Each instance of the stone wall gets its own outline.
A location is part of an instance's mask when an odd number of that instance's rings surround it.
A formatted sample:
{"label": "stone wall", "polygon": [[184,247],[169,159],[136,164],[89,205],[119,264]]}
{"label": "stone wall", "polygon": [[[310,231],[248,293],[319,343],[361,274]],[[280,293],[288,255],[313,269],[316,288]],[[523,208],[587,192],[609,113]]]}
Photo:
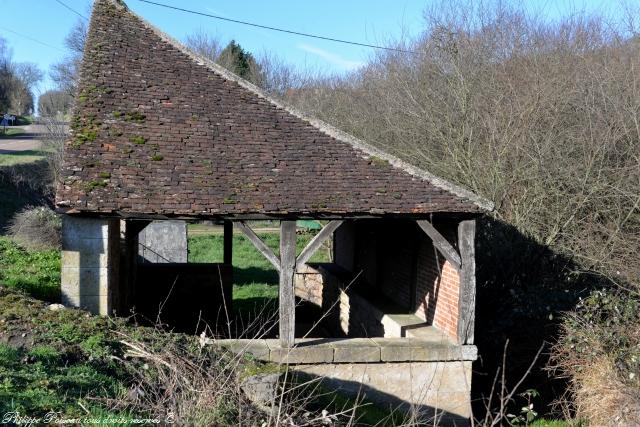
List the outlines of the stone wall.
{"label": "stone wall", "polygon": [[[314,378],[320,378],[325,387],[354,397],[361,396],[386,408],[421,411],[420,425],[467,425],[470,414],[471,364],[477,357],[477,348],[472,345],[458,345],[438,334],[434,334],[427,338],[395,338],[297,339],[293,348],[283,348],[278,339],[209,340],[209,343],[237,354],[251,353],[258,360],[288,366],[292,370]],[[427,423],[428,417],[439,416],[439,423]]]}
{"label": "stone wall", "polygon": [[447,362],[376,363],[323,364],[296,365],[295,370],[316,377],[323,377],[322,383],[333,389],[352,396],[363,396],[381,406],[395,408],[400,405],[406,409],[415,409],[421,412],[423,417],[435,416],[439,418],[437,425],[468,425],[468,420],[471,415],[470,395],[471,383],[472,361],[451,361]]}
{"label": "stone wall", "polygon": [[386,332],[383,320],[385,312],[360,295],[353,289],[348,289],[348,283],[331,272],[331,265],[321,264],[311,266],[307,265],[297,271],[295,279],[295,295],[322,308],[323,312],[327,313],[324,324],[335,336],[356,337],[374,337],[401,336],[399,335],[390,335]]}
{"label": "stone wall", "polygon": [[138,235],[138,253],[141,262],[160,263],[186,263],[188,254],[187,231],[187,226],[185,221],[175,221],[165,220],[163,221],[153,221],[142,230]]}

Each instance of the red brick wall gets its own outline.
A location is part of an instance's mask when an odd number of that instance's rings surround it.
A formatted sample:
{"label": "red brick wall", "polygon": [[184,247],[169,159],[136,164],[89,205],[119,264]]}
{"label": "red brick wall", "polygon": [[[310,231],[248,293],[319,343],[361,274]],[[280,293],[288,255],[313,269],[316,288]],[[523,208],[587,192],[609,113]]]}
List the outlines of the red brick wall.
{"label": "red brick wall", "polygon": [[[417,296],[416,301],[417,305],[416,314],[445,332],[453,339],[457,339],[458,304],[459,288],[459,276],[457,271],[434,247],[430,239],[425,235],[420,241],[418,252],[418,259],[416,283]],[[441,228],[440,232],[452,242],[455,231]]]}
{"label": "red brick wall", "polygon": [[[457,339],[459,277],[458,273],[434,247],[429,237],[412,221],[365,221],[357,222],[343,229],[336,240],[336,262],[346,269],[348,264],[340,260],[353,260],[353,273],[363,270],[361,276],[367,286],[358,290],[361,296],[368,299],[391,302],[405,312],[415,312],[417,316],[445,332],[453,339]],[[305,282],[300,274],[296,281],[296,295],[319,305],[323,305],[321,279],[317,276],[308,275]],[[457,246],[456,225],[436,224],[436,228],[446,237],[453,246]],[[411,294],[415,285],[415,295]]]}

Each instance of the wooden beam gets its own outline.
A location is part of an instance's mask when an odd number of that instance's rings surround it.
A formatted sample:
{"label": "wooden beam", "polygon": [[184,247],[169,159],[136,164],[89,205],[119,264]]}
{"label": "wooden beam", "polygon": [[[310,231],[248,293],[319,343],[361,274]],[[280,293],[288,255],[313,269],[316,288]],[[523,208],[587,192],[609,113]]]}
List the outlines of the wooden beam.
{"label": "wooden beam", "polygon": [[461,268],[459,273],[460,279],[458,305],[458,340],[460,344],[473,344],[474,340],[476,289],[475,258],[475,220],[466,220],[460,222],[458,228],[458,245],[460,250],[461,260]]}
{"label": "wooden beam", "polygon": [[419,226],[431,239],[435,246],[454,267],[459,273],[461,268],[461,258],[456,250],[435,228],[429,221],[423,220],[416,221]]}
{"label": "wooden beam", "polygon": [[281,221],[280,244],[280,262],[281,266],[280,270],[279,291],[279,334],[281,347],[285,348],[289,348],[293,346],[295,337],[295,302],[294,279],[296,260],[296,221]]}
{"label": "wooden beam", "polygon": [[137,236],[141,231],[149,225],[153,221],[143,220],[126,220],[125,224],[125,233],[133,237]]}
{"label": "wooden beam", "polygon": [[232,263],[233,235],[233,222],[225,219],[223,229],[223,263],[226,264],[231,265]]}
{"label": "wooden beam", "polygon": [[271,262],[279,273],[281,269],[280,260],[274,253],[255,233],[252,229],[243,222],[236,222],[236,226],[245,234],[250,241],[258,250],[265,258]]}
{"label": "wooden beam", "polygon": [[306,263],[321,246],[328,238],[332,236],[336,229],[342,225],[343,221],[341,220],[333,220],[326,224],[313,238],[302,251],[296,260],[296,267],[301,266]]}

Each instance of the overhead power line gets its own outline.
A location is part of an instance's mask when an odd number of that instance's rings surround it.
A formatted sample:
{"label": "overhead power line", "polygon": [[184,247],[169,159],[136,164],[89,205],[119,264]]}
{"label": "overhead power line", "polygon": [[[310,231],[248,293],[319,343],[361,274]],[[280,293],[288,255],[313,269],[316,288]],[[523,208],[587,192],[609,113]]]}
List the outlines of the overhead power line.
{"label": "overhead power line", "polygon": [[53,0],[55,1],[70,11],[77,15],[83,19],[88,21],[88,18],[86,17],[82,14],[78,12],[60,0]]}
{"label": "overhead power line", "polygon": [[153,5],[188,13],[234,23],[260,28],[290,34],[329,41],[346,44],[372,48],[377,49],[415,54],[416,52],[401,49],[351,41],[324,36],[306,33],[285,29],[238,20],[191,10],[147,0],[138,0],[141,2]]}
{"label": "overhead power line", "polygon": [[16,35],[20,37],[22,37],[31,41],[42,45],[59,51],[61,52],[65,52],[62,48],[54,46],[36,39],[27,35],[19,33],[5,27],[0,27],[0,29],[7,31]]}

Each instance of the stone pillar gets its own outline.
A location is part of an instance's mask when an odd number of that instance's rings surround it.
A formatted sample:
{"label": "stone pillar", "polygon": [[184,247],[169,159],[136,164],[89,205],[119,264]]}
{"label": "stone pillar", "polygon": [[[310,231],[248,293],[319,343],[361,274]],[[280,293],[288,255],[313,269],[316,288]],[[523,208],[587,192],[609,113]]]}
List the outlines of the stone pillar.
{"label": "stone pillar", "polygon": [[65,305],[84,308],[95,314],[109,315],[117,306],[120,252],[120,222],[116,219],[103,219],[78,217],[63,215],[62,240],[61,291],[62,301]]}

